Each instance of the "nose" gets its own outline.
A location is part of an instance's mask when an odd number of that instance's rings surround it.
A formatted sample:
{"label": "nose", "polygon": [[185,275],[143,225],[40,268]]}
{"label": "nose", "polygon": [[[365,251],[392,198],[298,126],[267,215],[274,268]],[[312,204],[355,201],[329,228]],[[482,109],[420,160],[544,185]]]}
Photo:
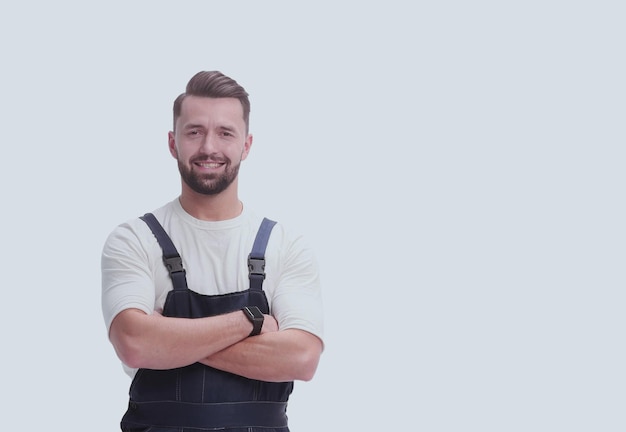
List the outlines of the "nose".
{"label": "nose", "polygon": [[214,133],[207,133],[202,143],[202,145],[201,150],[207,154],[216,153],[218,150],[218,138],[216,134]]}

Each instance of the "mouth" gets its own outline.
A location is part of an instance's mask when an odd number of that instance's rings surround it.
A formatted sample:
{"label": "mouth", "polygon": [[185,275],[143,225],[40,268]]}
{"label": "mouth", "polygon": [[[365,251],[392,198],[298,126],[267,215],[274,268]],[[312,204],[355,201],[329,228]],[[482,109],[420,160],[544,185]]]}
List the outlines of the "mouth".
{"label": "mouth", "polygon": [[191,163],[198,169],[202,171],[211,171],[216,170],[226,165],[225,161],[216,160],[212,159],[210,160],[204,159],[196,160]]}
{"label": "mouth", "polygon": [[208,169],[213,169],[218,168],[224,164],[225,163],[219,162],[208,162],[204,161],[206,162],[195,162],[194,164],[199,167],[201,168]]}

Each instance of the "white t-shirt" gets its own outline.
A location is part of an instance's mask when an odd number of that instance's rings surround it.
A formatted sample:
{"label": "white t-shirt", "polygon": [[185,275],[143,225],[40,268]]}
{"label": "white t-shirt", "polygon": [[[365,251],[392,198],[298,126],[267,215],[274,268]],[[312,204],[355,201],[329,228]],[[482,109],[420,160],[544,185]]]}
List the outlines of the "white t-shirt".
{"label": "white t-shirt", "polygon": [[[249,289],[247,259],[262,219],[245,208],[237,218],[221,221],[204,221],[196,219],[184,211],[179,202],[175,200],[152,212],[168,234],[182,258],[189,289],[198,293],[208,295],[224,294]],[[107,331],[116,315],[125,309],[136,308],[149,314],[155,310],[162,311],[167,294],[173,287],[171,279],[163,261],[162,250],[154,235],[145,222],[137,218],[117,226],[106,240],[102,254],[102,309]],[[323,339],[323,317],[318,266],[314,255],[302,236],[291,234],[279,222],[272,230],[265,256],[266,263],[263,289],[268,300],[271,315],[275,317],[281,329],[299,329],[307,331]],[[135,371],[126,367],[126,371],[132,376]]]}

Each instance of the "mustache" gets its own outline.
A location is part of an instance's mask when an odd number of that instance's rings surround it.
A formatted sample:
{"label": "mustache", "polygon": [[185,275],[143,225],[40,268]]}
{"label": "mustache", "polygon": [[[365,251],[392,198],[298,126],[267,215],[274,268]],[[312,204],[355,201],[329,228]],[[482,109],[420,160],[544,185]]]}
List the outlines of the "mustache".
{"label": "mustache", "polygon": [[190,160],[190,163],[199,163],[207,162],[224,163],[229,163],[230,161],[228,158],[215,155],[210,155],[203,154],[195,156]]}

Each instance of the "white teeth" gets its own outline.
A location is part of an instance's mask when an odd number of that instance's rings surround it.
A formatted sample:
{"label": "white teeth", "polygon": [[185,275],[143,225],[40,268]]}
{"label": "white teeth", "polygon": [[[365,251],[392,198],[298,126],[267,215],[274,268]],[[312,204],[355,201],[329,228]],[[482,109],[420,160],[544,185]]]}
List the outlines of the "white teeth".
{"label": "white teeth", "polygon": [[222,164],[218,163],[200,163],[197,165],[199,165],[204,168],[216,168],[220,166]]}

